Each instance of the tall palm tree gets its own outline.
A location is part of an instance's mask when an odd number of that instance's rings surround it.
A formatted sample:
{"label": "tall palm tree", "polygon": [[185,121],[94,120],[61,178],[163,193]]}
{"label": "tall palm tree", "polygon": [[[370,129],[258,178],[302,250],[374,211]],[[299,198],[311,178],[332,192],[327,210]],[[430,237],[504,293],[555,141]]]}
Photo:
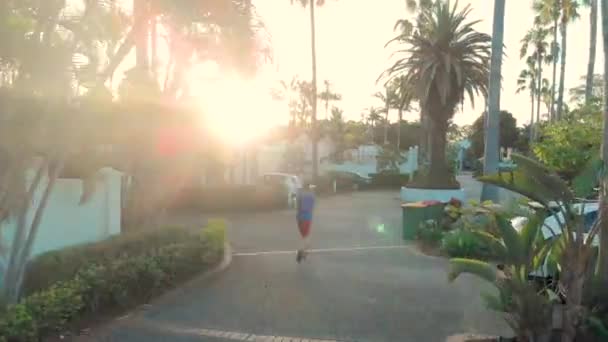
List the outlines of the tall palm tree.
{"label": "tall palm tree", "polygon": [[551,106],[550,115],[552,121],[555,117],[555,96],[557,80],[557,66],[559,49],[560,49],[558,42],[558,23],[560,15],[560,0],[534,0],[533,7],[538,15],[535,24],[540,24],[545,25],[551,23],[552,39],[551,45],[552,65],[551,101],[550,108]]}
{"label": "tall palm tree", "polygon": [[536,63],[533,57],[529,56],[526,62],[527,68],[521,71],[517,80],[517,88],[516,92],[519,93],[525,90],[529,90],[531,101],[530,131],[529,138],[531,144],[534,136],[533,129],[535,114],[535,97],[537,93],[536,70]]}
{"label": "tall palm tree", "polygon": [[564,105],[565,77],[566,69],[567,35],[569,23],[578,18],[578,0],[561,0],[560,7],[561,13],[560,28],[562,43],[561,41],[560,60],[560,80],[558,94],[556,114],[556,119],[561,119],[563,111]]}
{"label": "tall palm tree", "polygon": [[375,107],[370,107],[368,110],[368,115],[367,113],[366,119],[370,126],[370,130],[371,142],[373,144],[375,144],[375,133],[376,123],[382,119],[380,115],[382,111],[382,110]]}
{"label": "tall palm tree", "polygon": [[[505,5],[505,0],[495,0],[494,5],[493,31],[492,40],[492,49],[489,84],[489,106],[484,141],[485,139],[484,158],[484,174],[487,175],[498,172],[499,166],[499,144],[500,109],[501,69],[503,52]],[[490,200],[498,203],[498,189],[493,186],[484,184],[482,191],[482,200]]]}
{"label": "tall palm tree", "polygon": [[373,95],[384,103],[384,107],[383,112],[385,114],[384,131],[383,137],[384,135],[383,143],[385,146],[388,142],[388,137],[389,113],[391,106],[391,101],[394,101],[394,94],[389,87],[388,83],[385,87],[384,93],[382,92],[377,92]]}
{"label": "tall palm tree", "polygon": [[587,104],[591,100],[593,95],[592,93],[593,89],[594,71],[596,55],[597,31],[598,4],[596,0],[584,0],[584,4],[590,7],[590,35],[589,56],[586,79],[585,92],[585,101]]}
{"label": "tall palm tree", "polygon": [[472,102],[476,94],[487,95],[489,71],[491,36],[477,31],[472,27],[480,21],[466,21],[472,9],[468,6],[461,10],[445,2],[438,2],[429,10],[423,11],[417,22],[415,32],[402,41],[408,46],[401,51],[407,54],[395,62],[387,71],[390,78],[403,76],[406,83],[412,87],[431,123],[431,163],[427,181],[428,186],[439,188],[452,187],[446,162],[447,132],[449,119],[453,117],[457,105],[463,101],[466,94]]}
{"label": "tall palm tree", "polygon": [[309,5],[310,11],[311,46],[312,68],[312,112],[311,117],[312,139],[312,173],[313,181],[316,182],[318,175],[318,149],[317,114],[317,77],[316,54],[316,41],[315,18],[315,6],[322,6],[325,2],[325,0],[291,0],[291,3],[298,2],[303,6]]}
{"label": "tall palm tree", "polygon": [[395,90],[396,102],[395,104],[398,111],[397,138],[396,149],[398,151],[400,150],[401,142],[401,127],[403,119],[403,111],[408,110],[411,103],[413,99],[413,94],[412,90],[408,85],[404,77],[399,77],[394,79],[393,87]]}
{"label": "tall palm tree", "polygon": [[325,89],[321,92],[318,94],[318,98],[325,102],[325,120],[329,120],[329,105],[331,101],[340,101],[342,97],[341,96],[341,95],[332,91],[331,90],[331,84],[328,80],[324,80]]}
{"label": "tall palm tree", "polygon": [[[536,80],[537,84],[536,87],[537,91],[542,89],[542,84],[543,64],[546,62],[551,60],[547,52],[548,50],[548,46],[546,39],[549,32],[547,29],[535,23],[534,27],[528,31],[522,40],[522,46],[520,52],[520,57],[522,58],[526,56],[529,48],[533,48],[531,56],[534,60],[536,64]],[[537,95],[536,99],[537,103],[536,102],[537,123],[540,115],[540,111],[541,97]]]}
{"label": "tall palm tree", "polygon": [[[600,217],[599,222],[601,222],[600,239],[600,252],[598,272],[602,278],[603,288],[608,287],[608,197],[608,181],[606,177],[606,172],[604,171],[601,187],[600,196]],[[608,73],[604,71],[604,81],[603,134],[601,156],[604,170],[608,170],[608,80]],[[601,0],[602,31],[602,35],[604,46],[604,68],[608,71],[608,0]]]}

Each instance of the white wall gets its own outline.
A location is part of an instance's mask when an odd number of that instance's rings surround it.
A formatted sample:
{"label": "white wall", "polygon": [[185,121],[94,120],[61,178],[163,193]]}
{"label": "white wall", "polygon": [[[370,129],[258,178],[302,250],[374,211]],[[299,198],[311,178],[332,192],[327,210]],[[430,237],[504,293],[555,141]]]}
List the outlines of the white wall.
{"label": "white wall", "polygon": [[[83,243],[99,241],[121,232],[121,183],[122,173],[110,168],[104,168],[98,172],[96,183],[96,189],[87,202],[81,205],[79,203],[82,193],[83,182],[79,179],[58,179],[52,192],[42,218],[38,233],[33,245],[32,257],[45,252]],[[5,249],[9,249],[15,232],[15,219],[0,224],[0,240]],[[28,223],[32,221],[36,208],[40,202],[47,180],[43,180],[33,198],[33,204],[27,217]],[[0,258],[8,258],[8,252]]]}

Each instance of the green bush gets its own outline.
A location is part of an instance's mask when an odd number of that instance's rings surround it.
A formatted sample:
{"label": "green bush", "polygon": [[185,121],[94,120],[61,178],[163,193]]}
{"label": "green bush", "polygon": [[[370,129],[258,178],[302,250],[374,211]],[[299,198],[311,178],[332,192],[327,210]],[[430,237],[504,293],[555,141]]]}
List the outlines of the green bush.
{"label": "green bush", "polygon": [[418,228],[416,232],[416,239],[420,241],[424,244],[428,246],[437,246],[441,242],[444,235],[444,231],[436,221],[432,220],[429,220],[422,223]]}
{"label": "green bush", "polygon": [[485,260],[489,259],[491,255],[489,248],[483,242],[474,232],[462,229],[458,229],[449,232],[444,235],[441,244],[442,251],[452,258],[471,258]]}
{"label": "green bush", "polygon": [[202,186],[183,188],[177,195],[170,207],[174,210],[188,210],[220,212],[225,211],[237,211],[260,210],[279,209],[287,207],[287,191],[285,187],[268,185],[227,185],[223,186]]}
{"label": "green bush", "polygon": [[407,185],[409,181],[409,175],[405,174],[396,173],[388,172],[382,172],[380,173],[370,174],[371,180],[371,186],[381,188],[394,188],[399,189],[403,186]]}
{"label": "green bush", "polygon": [[[224,240],[224,221],[213,220],[201,231],[174,228],[170,228],[124,235],[102,242],[44,254],[32,261],[26,277],[28,284],[26,295],[18,304],[6,307],[0,314],[0,341],[35,341],[46,335],[66,329],[80,317],[124,310],[147,301],[164,290],[173,287],[182,281],[218,263],[222,259]],[[66,271],[60,263],[65,261]]]}

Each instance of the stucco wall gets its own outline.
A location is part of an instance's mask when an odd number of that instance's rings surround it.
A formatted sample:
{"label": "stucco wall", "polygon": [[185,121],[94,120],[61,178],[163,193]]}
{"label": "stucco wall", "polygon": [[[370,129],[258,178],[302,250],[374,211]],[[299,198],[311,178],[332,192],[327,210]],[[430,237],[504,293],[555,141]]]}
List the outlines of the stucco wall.
{"label": "stucco wall", "polygon": [[[76,179],[58,179],[51,194],[40,225],[32,250],[32,257],[48,251],[55,250],[74,245],[102,240],[121,232],[121,173],[109,168],[104,168],[98,172],[95,191],[84,204],[79,204],[82,193],[82,180]],[[0,227],[0,235],[5,255],[0,257],[5,265],[15,231],[15,219],[3,223]],[[46,184],[46,180],[34,195],[33,204],[27,217],[28,222],[31,223]]]}

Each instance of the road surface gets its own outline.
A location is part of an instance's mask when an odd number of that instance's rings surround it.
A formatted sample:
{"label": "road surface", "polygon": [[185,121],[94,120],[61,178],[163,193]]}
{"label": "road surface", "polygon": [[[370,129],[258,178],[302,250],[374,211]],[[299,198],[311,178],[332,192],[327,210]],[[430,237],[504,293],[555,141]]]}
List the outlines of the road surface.
{"label": "road surface", "polygon": [[[480,291],[491,291],[491,287],[474,277],[464,276],[451,285],[447,280],[447,263],[444,259],[420,255],[412,245],[402,243],[400,235],[400,211],[397,191],[377,191],[339,195],[319,199],[313,226],[312,243],[314,250],[303,264],[296,264],[294,251],[297,247],[298,239],[293,210],[245,214],[229,217],[229,237],[234,253],[230,267],[216,276],[195,280],[184,287],[154,302],[143,311],[113,323],[94,335],[95,340],[136,342],[143,341],[270,341],[274,342],[327,340],[335,341],[444,341],[448,335],[464,332],[508,334],[509,330],[497,314],[486,309],[479,295]],[[182,219],[194,222],[202,218],[190,217]]]}

